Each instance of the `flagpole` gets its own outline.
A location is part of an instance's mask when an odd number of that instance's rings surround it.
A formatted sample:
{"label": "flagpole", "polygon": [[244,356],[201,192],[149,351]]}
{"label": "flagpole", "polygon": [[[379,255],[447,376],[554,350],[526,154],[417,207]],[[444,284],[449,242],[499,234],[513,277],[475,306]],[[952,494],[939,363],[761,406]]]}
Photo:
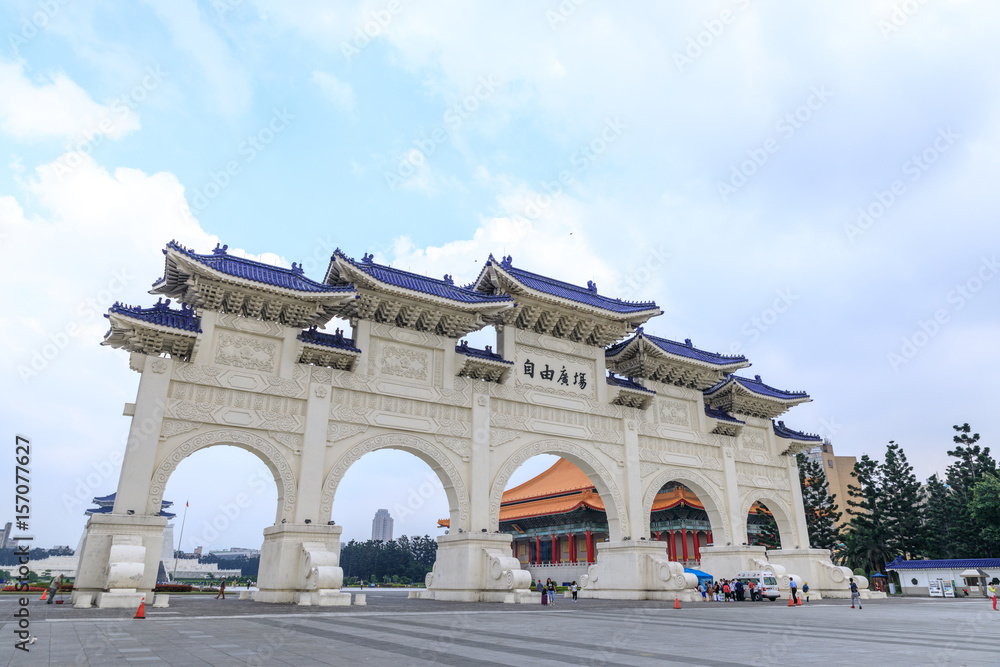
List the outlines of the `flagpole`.
{"label": "flagpole", "polygon": [[186,520],[186,515],[189,503],[190,502],[186,501],[185,511],[182,520],[182,524],[176,552],[175,553],[175,564],[171,578],[171,581],[175,581],[178,564],[179,555],[181,547],[184,527]]}

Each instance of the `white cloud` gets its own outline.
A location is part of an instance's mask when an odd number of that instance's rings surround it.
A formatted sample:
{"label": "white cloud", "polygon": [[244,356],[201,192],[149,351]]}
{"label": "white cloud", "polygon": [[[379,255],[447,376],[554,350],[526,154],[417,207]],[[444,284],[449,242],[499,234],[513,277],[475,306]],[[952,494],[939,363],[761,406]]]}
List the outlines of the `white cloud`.
{"label": "white cloud", "polygon": [[355,98],[353,90],[350,84],[342,81],[332,74],[317,70],[312,72],[311,80],[318,86],[325,98],[339,108],[347,112],[353,112],[355,107]]}
{"label": "white cloud", "polygon": [[86,139],[97,133],[112,139],[118,139],[140,128],[139,116],[120,100],[104,105],[93,100],[87,92],[60,71],[33,81],[27,76],[22,62],[0,62],[0,126],[3,132],[20,141],[58,139],[70,141]]}

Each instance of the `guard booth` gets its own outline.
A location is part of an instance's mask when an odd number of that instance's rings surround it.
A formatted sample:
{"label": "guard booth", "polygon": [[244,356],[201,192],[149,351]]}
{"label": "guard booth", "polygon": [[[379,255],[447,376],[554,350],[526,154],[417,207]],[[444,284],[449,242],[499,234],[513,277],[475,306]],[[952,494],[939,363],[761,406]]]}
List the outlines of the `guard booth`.
{"label": "guard booth", "polygon": [[964,580],[966,589],[968,590],[970,596],[974,595],[978,595],[984,598],[988,596],[988,584],[990,580],[989,575],[980,569],[976,568],[971,568],[962,572],[960,576]]}

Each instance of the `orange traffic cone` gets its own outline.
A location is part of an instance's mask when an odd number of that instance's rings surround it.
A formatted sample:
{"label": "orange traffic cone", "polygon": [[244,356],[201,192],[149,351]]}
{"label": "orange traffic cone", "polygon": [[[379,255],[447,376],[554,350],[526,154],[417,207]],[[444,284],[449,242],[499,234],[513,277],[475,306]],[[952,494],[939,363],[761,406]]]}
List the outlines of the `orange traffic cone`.
{"label": "orange traffic cone", "polygon": [[675,602],[674,609],[680,609],[681,607],[679,602],[679,598],[675,596]]}
{"label": "orange traffic cone", "polygon": [[802,601],[801,596],[799,596],[797,597],[796,606],[802,606]]}
{"label": "orange traffic cone", "polygon": [[146,619],[144,610],[145,602],[145,598],[143,597],[136,614],[134,619]]}
{"label": "orange traffic cone", "polygon": [[41,598],[41,601],[45,601],[47,598],[47,593],[48,589],[45,589]]}
{"label": "orange traffic cone", "polygon": [[791,592],[789,595],[788,601],[789,599],[788,605],[789,607],[793,607],[795,606],[792,599]]}

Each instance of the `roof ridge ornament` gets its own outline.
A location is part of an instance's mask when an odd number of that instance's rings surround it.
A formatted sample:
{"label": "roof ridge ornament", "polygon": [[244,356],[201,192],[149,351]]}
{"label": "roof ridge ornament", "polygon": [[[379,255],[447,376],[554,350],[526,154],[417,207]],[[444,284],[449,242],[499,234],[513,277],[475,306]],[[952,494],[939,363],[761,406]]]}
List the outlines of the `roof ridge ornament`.
{"label": "roof ridge ornament", "polygon": [[595,283],[593,280],[588,280],[587,285],[587,289],[591,292],[595,294],[597,294],[598,293],[596,281]]}
{"label": "roof ridge ornament", "polygon": [[444,274],[443,281],[450,285],[454,285],[455,284],[453,278],[454,277],[450,274]]}
{"label": "roof ridge ornament", "polygon": [[367,264],[372,264],[374,263],[373,254],[365,252],[363,256],[362,261],[362,263]]}
{"label": "roof ridge ornament", "polygon": [[222,245],[221,243],[217,243],[217,244],[213,251],[213,255],[227,255],[228,245]]}
{"label": "roof ridge ornament", "polygon": [[512,255],[508,255],[503,257],[500,263],[502,268],[508,269],[512,268]]}
{"label": "roof ridge ornament", "polygon": [[293,261],[291,271],[295,274],[300,275],[304,275],[304,270],[302,264],[298,264]]}

